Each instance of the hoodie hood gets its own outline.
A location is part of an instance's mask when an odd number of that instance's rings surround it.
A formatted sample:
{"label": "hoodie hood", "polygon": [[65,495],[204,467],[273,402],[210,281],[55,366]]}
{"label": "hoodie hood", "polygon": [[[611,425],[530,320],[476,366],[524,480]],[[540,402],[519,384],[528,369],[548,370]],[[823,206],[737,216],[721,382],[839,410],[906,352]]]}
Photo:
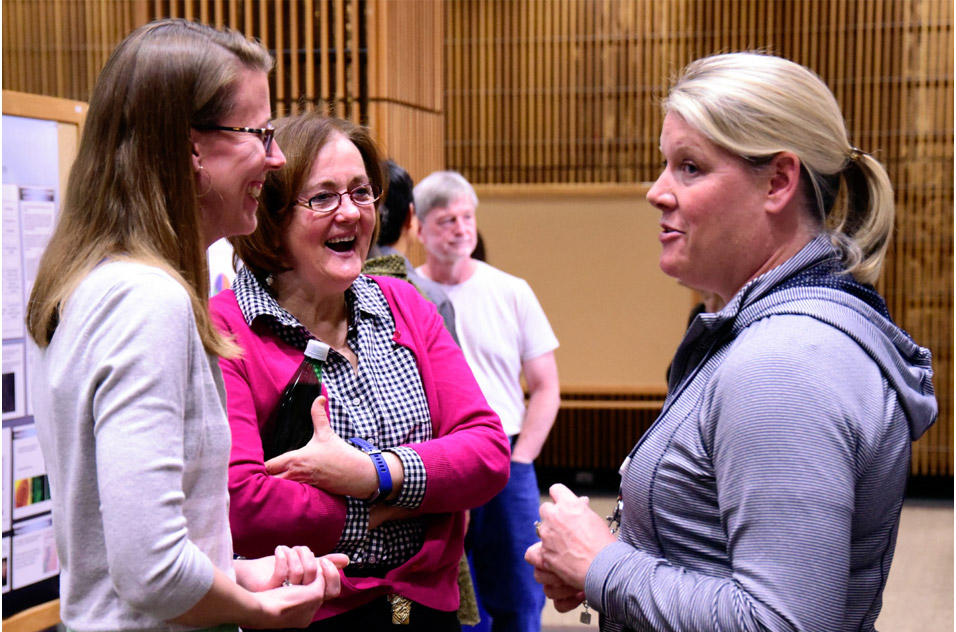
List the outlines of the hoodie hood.
{"label": "hoodie hood", "polygon": [[826,236],[821,235],[812,241],[788,262],[752,281],[742,288],[726,307],[716,314],[704,315],[699,319],[706,329],[733,327],[734,337],[753,322],[772,315],[791,314],[810,316],[835,327],[857,342],[875,362],[896,392],[907,417],[911,440],[917,440],[935,422],[938,414],[938,405],[934,394],[931,352],[918,344],[892,321],[882,297],[870,286],[860,284],[842,270],[839,255]]}

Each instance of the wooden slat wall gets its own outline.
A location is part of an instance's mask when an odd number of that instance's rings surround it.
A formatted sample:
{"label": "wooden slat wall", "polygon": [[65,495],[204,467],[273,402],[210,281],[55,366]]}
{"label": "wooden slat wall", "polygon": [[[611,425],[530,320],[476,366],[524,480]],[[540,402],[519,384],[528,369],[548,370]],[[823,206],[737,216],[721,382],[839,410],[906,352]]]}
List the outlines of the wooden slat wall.
{"label": "wooden slat wall", "polygon": [[475,183],[608,183],[652,181],[659,171],[658,139],[662,118],[657,99],[665,93],[670,77],[692,59],[718,52],[762,47],[815,69],[832,88],[844,111],[852,142],[883,160],[895,185],[898,207],[897,230],[880,286],[898,323],[934,353],[935,385],[940,403],[940,420],[914,448],[912,471],[920,475],[953,475],[953,152],[953,3],[949,0],[538,0],[525,1],[471,0],[446,4],[446,161]]}
{"label": "wooden slat wall", "polygon": [[95,79],[113,48],[134,28],[159,17],[178,17],[219,26],[228,26],[260,40],[276,57],[276,69],[271,82],[276,117],[304,109],[315,109],[360,123],[368,123],[368,110],[366,78],[368,61],[365,24],[366,0],[6,0],[3,4],[3,89],[88,101]]}
{"label": "wooden slat wall", "polygon": [[[3,3],[3,88],[87,102],[96,78],[111,50],[133,28],[159,17],[179,17],[219,26],[228,26],[260,40],[275,55],[276,67],[271,84],[276,117],[307,108],[369,125],[387,151],[417,179],[444,166],[443,75],[443,24],[441,0],[8,0]],[[375,55],[369,58],[369,42],[373,42]]]}
{"label": "wooden slat wall", "polygon": [[949,0],[412,0],[5,0],[2,4],[2,88],[87,102],[96,76],[113,47],[133,28],[156,17],[176,16],[229,26],[260,39],[277,56],[273,90],[276,115],[312,108],[368,124],[391,156],[406,167],[416,180],[447,164],[477,183],[630,183],[652,181],[659,169],[658,136],[662,118],[655,99],[663,95],[669,76],[694,58],[719,51],[763,47],[815,68],[833,89],[845,112],[853,142],[884,161],[897,188],[898,230],[880,286],[898,323],[934,352],[940,421],[914,449],[913,471],[919,474],[953,475],[953,5]]}
{"label": "wooden slat wall", "polygon": [[368,79],[369,119],[371,128],[390,157],[405,168],[415,181],[444,166],[444,114],[442,110],[443,88],[443,3],[439,0],[388,0],[369,4],[368,17],[369,40],[376,54],[370,56]]}

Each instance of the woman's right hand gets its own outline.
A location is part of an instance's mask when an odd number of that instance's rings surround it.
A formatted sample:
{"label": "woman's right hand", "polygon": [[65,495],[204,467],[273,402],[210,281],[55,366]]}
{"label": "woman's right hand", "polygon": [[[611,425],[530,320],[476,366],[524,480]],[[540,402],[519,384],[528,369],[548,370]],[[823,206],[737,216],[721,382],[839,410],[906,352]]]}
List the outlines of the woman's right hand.
{"label": "woman's right hand", "polygon": [[265,462],[267,473],[276,477],[311,485],[329,493],[360,498],[369,497],[378,487],[378,477],[370,458],[340,437],[332,430],[325,408],[326,398],[320,395],[314,402],[311,411],[314,430],[314,435],[304,447],[284,453]]}
{"label": "woman's right hand", "polygon": [[259,602],[261,609],[261,618],[240,626],[244,628],[280,628],[291,627],[300,628],[307,627],[312,621],[317,610],[328,600],[337,597],[341,590],[340,569],[347,565],[348,557],[338,554],[333,554],[317,559],[319,571],[312,583],[297,585],[287,585],[257,593],[253,593]]}
{"label": "woman's right hand", "polygon": [[597,553],[605,546],[615,541],[616,537],[610,533],[604,520],[590,509],[587,497],[579,497],[561,483],[550,486],[549,492],[553,502],[542,503],[539,511],[541,519],[536,528],[541,541],[528,549],[525,558],[539,571],[546,571],[560,579],[562,583],[579,590],[583,590],[586,574]]}
{"label": "woman's right hand", "polygon": [[555,574],[542,568],[542,543],[538,542],[528,548],[524,559],[534,567],[534,579],[543,586],[545,596],[553,600],[555,609],[559,612],[568,612],[579,606],[585,599],[585,592],[568,584]]}

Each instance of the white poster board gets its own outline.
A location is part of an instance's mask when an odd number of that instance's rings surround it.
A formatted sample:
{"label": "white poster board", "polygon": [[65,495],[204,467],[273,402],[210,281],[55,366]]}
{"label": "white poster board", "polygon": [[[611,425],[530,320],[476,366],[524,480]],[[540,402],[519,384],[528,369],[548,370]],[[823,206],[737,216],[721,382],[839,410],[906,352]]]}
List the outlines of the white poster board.
{"label": "white poster board", "polygon": [[26,307],[41,257],[55,225],[66,175],[74,159],[86,107],[83,103],[3,90],[2,145],[2,291],[2,437],[2,582],[4,618],[40,603],[51,603],[58,595],[56,575],[60,572],[53,535],[50,486],[43,457],[38,442],[29,399],[31,380],[31,354],[25,325]]}

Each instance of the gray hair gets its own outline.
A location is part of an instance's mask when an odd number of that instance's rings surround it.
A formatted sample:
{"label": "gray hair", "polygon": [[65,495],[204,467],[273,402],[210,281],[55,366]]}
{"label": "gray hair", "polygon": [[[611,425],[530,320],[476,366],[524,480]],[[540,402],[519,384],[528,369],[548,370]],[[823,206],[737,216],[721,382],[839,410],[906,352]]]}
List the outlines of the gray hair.
{"label": "gray hair", "polygon": [[811,212],[836,246],[842,250],[847,271],[863,283],[873,283],[879,275],[893,226],[895,209],[892,187],[884,167],[875,159],[850,144],[842,114],[834,96],[820,77],[807,68],[783,58],[756,52],[743,52],[711,56],[692,62],[682,72],[663,103],[665,112],[677,114],[715,144],[757,166],[766,165],[779,151],[794,153],[800,160],[805,193]]}
{"label": "gray hair", "polygon": [[438,171],[432,173],[423,179],[414,187],[413,192],[416,214],[419,220],[423,222],[432,209],[446,207],[460,198],[467,197],[476,209],[478,205],[478,197],[472,185],[459,173],[455,171]]}

